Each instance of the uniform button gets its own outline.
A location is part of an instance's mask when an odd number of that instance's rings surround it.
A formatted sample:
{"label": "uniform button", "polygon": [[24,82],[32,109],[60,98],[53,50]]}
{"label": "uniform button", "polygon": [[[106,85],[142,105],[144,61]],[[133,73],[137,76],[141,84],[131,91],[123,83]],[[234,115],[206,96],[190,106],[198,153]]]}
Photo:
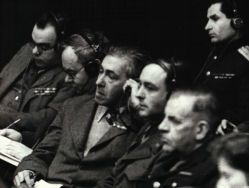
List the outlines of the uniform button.
{"label": "uniform button", "polygon": [[173,187],[177,187],[177,183],[175,182],[174,182],[170,185]]}
{"label": "uniform button", "polygon": [[149,178],[147,179],[151,179],[151,175],[146,176]]}
{"label": "uniform button", "polygon": [[15,99],[16,101],[19,100],[19,96],[16,96]]}
{"label": "uniform button", "polygon": [[217,56],[214,56],[213,59],[216,60],[217,58]]}
{"label": "uniform button", "polygon": [[206,76],[210,76],[211,72],[209,71],[207,71],[206,74]]}
{"label": "uniform button", "polygon": [[160,182],[156,181],[154,182],[153,183],[153,188],[160,188]]}

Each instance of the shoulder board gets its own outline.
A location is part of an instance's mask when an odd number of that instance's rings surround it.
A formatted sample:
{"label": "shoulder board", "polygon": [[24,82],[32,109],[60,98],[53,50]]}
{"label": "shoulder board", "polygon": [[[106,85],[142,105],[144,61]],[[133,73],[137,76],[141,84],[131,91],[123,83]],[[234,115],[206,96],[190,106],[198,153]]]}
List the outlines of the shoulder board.
{"label": "shoulder board", "polygon": [[240,53],[238,54],[241,54],[249,63],[249,50],[245,49],[242,47],[236,50]]}

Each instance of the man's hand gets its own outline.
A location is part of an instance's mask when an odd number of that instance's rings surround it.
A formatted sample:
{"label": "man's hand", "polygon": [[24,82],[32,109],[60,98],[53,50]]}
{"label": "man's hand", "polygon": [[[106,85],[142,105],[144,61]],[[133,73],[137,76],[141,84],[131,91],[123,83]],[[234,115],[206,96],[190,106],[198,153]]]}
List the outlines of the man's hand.
{"label": "man's hand", "polygon": [[234,132],[238,132],[238,129],[236,125],[229,121],[225,119],[223,119],[217,129],[216,134],[221,135],[229,134],[230,133]]}
{"label": "man's hand", "polygon": [[136,108],[139,104],[139,100],[137,99],[136,94],[137,93],[139,84],[134,80],[132,79],[128,79],[124,85],[123,88],[124,91],[126,91],[126,89],[130,87],[131,89],[131,95],[129,99],[129,105],[135,109],[136,109]]}
{"label": "man's hand", "polygon": [[21,143],[14,141],[11,140],[5,137],[0,136],[0,140],[1,144],[0,151],[3,153],[9,154],[17,159],[21,160],[26,156],[32,153],[32,149],[28,147]]}
{"label": "man's hand", "polygon": [[35,177],[35,173],[33,171],[29,170],[25,170],[20,172],[14,177],[14,185],[17,187],[21,187],[21,184],[25,184],[29,187],[32,187],[34,185]]}
{"label": "man's hand", "polygon": [[4,129],[0,130],[0,136],[3,136],[15,141],[20,142],[22,141],[22,137],[21,133],[20,133],[17,131],[13,129]]}

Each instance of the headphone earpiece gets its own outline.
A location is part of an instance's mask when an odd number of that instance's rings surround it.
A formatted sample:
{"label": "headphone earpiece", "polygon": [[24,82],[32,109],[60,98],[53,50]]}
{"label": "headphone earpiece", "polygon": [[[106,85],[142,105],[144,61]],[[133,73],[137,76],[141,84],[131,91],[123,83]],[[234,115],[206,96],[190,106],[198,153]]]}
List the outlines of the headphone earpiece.
{"label": "headphone earpiece", "polygon": [[50,16],[52,17],[56,25],[56,28],[59,40],[62,40],[64,38],[65,34],[66,22],[66,18],[62,15],[58,13],[55,13],[51,11],[49,11]]}
{"label": "headphone earpiece", "polygon": [[94,52],[95,59],[90,60],[85,66],[86,73],[91,77],[94,77],[98,75],[99,67],[101,63],[101,60],[99,58],[100,54],[100,44],[98,43],[98,39],[95,38],[98,36],[88,36],[88,33],[82,32],[79,34],[83,37],[90,47]]}
{"label": "headphone earpiece", "polygon": [[244,22],[242,18],[238,17],[236,18],[232,18],[231,25],[232,23],[233,28],[237,29],[237,30],[242,28],[244,26]]}
{"label": "headphone earpiece", "polygon": [[97,76],[98,75],[99,67],[101,63],[100,59],[92,59],[94,60],[90,60],[85,66],[85,70],[88,75],[88,76],[93,77]]}
{"label": "headphone earpiece", "polygon": [[233,17],[231,21],[231,24],[234,29],[238,30],[242,28],[243,26],[244,28],[244,23],[243,19],[239,16],[237,5],[236,0],[232,0],[233,10]]}

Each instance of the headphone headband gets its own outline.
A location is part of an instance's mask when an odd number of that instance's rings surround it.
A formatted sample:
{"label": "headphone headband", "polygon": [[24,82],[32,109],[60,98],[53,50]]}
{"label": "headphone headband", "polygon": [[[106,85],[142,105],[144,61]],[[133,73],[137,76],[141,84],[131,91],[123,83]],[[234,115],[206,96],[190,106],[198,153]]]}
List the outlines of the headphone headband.
{"label": "headphone headband", "polygon": [[244,26],[244,22],[242,18],[240,17],[238,7],[236,1],[237,0],[230,0],[232,1],[233,11],[232,9],[233,15],[232,21],[231,23],[234,28],[238,30],[239,29],[240,29]]}

